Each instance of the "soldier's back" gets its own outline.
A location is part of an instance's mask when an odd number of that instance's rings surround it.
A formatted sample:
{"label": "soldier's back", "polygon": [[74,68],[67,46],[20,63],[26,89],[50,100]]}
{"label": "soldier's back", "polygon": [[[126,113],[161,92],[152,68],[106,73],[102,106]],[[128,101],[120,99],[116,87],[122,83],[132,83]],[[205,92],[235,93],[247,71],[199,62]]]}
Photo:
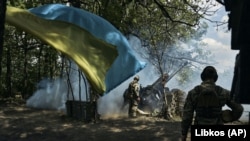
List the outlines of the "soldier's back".
{"label": "soldier's back", "polygon": [[219,94],[216,86],[212,86],[211,85],[207,86],[199,86],[197,87],[198,91],[195,102],[195,113],[196,111],[195,120],[195,124],[204,125],[211,125],[222,124],[221,115],[222,110],[222,106]]}

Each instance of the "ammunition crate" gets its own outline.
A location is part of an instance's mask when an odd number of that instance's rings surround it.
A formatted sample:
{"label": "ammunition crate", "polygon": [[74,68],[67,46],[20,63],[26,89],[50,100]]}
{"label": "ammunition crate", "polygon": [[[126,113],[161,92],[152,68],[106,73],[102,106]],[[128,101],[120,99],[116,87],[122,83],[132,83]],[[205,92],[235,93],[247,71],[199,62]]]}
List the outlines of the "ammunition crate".
{"label": "ammunition crate", "polygon": [[88,122],[92,120],[94,118],[95,114],[96,107],[91,102],[79,101],[68,100],[66,103],[66,108],[67,114],[68,116],[78,120],[82,120]]}

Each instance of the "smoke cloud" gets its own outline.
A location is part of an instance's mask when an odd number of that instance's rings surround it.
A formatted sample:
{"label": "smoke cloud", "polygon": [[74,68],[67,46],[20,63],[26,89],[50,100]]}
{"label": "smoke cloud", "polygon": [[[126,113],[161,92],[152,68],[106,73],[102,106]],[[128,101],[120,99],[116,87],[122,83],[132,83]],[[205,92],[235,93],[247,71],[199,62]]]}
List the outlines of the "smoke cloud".
{"label": "smoke cloud", "polygon": [[46,78],[40,81],[37,85],[37,89],[31,97],[26,101],[26,105],[29,107],[37,108],[42,109],[51,109],[65,111],[66,110],[66,106],[65,104],[67,100],[76,100],[85,101],[89,100],[89,85],[85,77],[78,69],[77,65],[73,62],[69,62],[69,66],[70,66],[68,74],[69,77],[62,78],[50,79]]}

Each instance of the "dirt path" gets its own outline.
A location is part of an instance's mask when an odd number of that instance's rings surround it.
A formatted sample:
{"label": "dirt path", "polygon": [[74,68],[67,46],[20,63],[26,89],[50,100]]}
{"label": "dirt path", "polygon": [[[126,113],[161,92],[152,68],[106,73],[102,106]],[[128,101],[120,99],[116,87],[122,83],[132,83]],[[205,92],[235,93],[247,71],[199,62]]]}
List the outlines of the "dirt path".
{"label": "dirt path", "polygon": [[68,141],[136,141],[176,141],[180,140],[180,122],[171,122],[164,119],[149,117],[140,117],[135,119],[121,118],[103,118],[96,123],[87,123],[70,119],[63,113],[58,111],[35,109],[28,108],[24,106],[0,106],[0,141]]}

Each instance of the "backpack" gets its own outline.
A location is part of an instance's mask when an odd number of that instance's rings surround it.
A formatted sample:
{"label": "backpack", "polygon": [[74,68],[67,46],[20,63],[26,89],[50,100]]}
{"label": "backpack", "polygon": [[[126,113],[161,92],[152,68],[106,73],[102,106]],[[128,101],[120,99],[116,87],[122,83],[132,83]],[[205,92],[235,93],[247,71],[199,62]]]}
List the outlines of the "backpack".
{"label": "backpack", "polygon": [[200,118],[214,119],[218,118],[219,120],[222,110],[222,108],[219,96],[216,89],[217,86],[213,87],[209,87],[199,86],[199,90],[198,91],[199,93],[197,97],[197,102],[195,106],[196,116]]}
{"label": "backpack", "polygon": [[126,89],[123,94],[124,101],[125,100],[126,100],[130,98],[130,93],[129,95],[128,89]]}

